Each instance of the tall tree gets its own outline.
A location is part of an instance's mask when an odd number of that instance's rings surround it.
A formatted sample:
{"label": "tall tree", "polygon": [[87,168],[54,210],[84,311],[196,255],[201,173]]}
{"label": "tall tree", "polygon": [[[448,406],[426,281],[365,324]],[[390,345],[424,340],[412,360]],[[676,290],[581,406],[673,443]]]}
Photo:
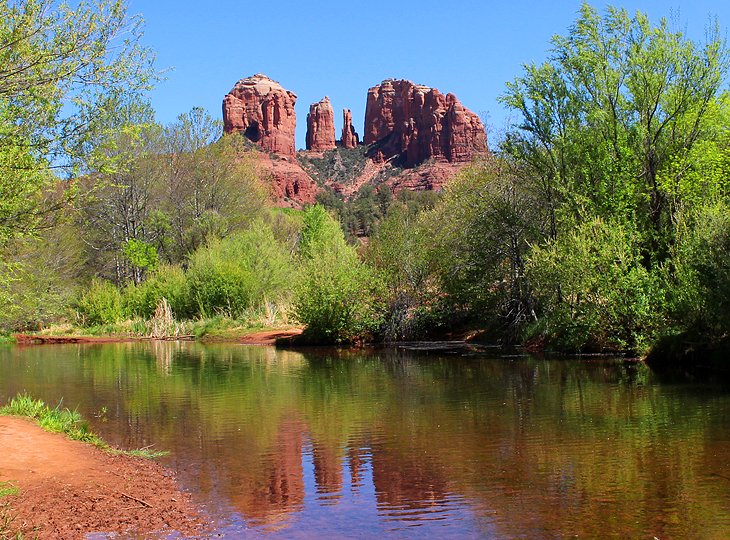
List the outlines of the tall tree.
{"label": "tall tree", "polygon": [[61,2],[50,0],[0,0],[0,202],[0,243],[13,237],[31,232],[54,205],[44,206],[38,195],[58,178],[49,170],[77,166],[88,149],[87,142],[105,116],[110,115],[109,97],[137,94],[147,89],[156,76],[152,64],[155,56],[140,44],[142,18],[128,15],[126,0],[95,0],[91,2]]}
{"label": "tall tree", "polygon": [[578,19],[565,37],[553,37],[551,57],[542,65],[527,65],[524,74],[510,83],[502,101],[522,114],[522,124],[508,136],[505,149],[532,168],[531,174],[541,179],[545,198],[553,209],[553,236],[559,234],[557,223],[559,216],[575,218],[588,214],[606,217],[637,218],[649,260],[660,261],[667,256],[672,212],[661,178],[671,164],[688,157],[696,143],[708,134],[708,118],[719,97],[728,65],[728,52],[716,26],[709,32],[706,44],[698,45],[671,29],[665,19],[653,27],[644,14],[629,15],[626,10],[610,7],[603,17],[589,4],[583,4]]}

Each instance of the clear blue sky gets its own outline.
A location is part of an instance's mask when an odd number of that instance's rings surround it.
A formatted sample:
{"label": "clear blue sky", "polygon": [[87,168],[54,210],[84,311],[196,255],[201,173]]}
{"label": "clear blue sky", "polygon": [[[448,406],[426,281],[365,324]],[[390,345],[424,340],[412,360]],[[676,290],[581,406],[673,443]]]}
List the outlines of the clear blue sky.
{"label": "clear blue sky", "polygon": [[[202,2],[186,2],[163,0],[129,0],[131,13],[141,13],[146,20],[144,43],[157,51],[158,68],[172,68],[150,96],[159,121],[166,123],[194,106],[202,106],[220,119],[222,98],[239,79],[261,72],[266,74],[297,94],[297,147],[303,147],[308,106],[328,94],[333,104],[338,139],[341,128],[341,108],[351,108],[356,131],[362,135],[367,89],[387,78],[403,78],[456,94],[465,106],[487,119],[491,131],[501,131],[508,115],[497,101],[507,82],[522,72],[522,64],[545,59],[551,35],[564,34],[575,19],[581,0],[532,1],[442,0],[371,2],[351,0],[313,2],[225,0]],[[677,22],[690,38],[702,41],[709,22],[716,16],[726,38],[730,24],[730,2],[726,0],[673,0],[643,1],[625,0],[621,2],[591,2],[602,10],[609,4],[645,12],[654,23],[664,16]]]}

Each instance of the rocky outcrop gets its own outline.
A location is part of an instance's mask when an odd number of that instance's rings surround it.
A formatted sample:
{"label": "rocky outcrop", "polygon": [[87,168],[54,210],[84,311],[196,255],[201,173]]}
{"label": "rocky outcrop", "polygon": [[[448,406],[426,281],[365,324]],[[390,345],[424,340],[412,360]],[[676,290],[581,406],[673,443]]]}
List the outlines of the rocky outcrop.
{"label": "rocky outcrop", "polygon": [[306,149],[319,152],[330,150],[336,148],[335,141],[334,112],[328,97],[326,95],[322,100],[317,103],[311,104],[307,118]]}
{"label": "rocky outcrop", "polygon": [[294,110],[297,96],[266,76],[258,74],[239,81],[223,100],[224,132],[241,133],[265,152],[254,152],[262,177],[267,178],[271,195],[278,205],[296,207],[314,203],[318,192],[323,188],[329,188],[347,198],[352,197],[366,184],[387,186],[393,193],[403,190],[440,190],[457,172],[478,155],[487,153],[486,133],[478,116],[464,107],[453,94],[441,94],[438,90],[403,80],[387,80],[368,91],[365,119],[364,147],[359,151],[346,152],[341,150],[357,148],[360,141],[352,123],[352,112],[344,108],[341,141],[335,141],[334,114],[328,97],[311,105],[307,119],[306,150],[297,155],[295,151],[296,116]]}
{"label": "rocky outcrop", "polygon": [[359,143],[359,137],[355,130],[354,126],[352,124],[352,114],[350,109],[343,109],[343,125],[341,139],[341,146],[348,149],[356,147]]}
{"label": "rocky outcrop", "polygon": [[442,94],[438,90],[403,80],[386,80],[378,86],[369,89],[366,104],[364,143],[371,146],[370,155],[379,162],[396,158],[403,166],[412,167],[430,159],[454,163],[470,162],[476,155],[487,153],[486,133],[478,116],[464,107],[453,94]]}
{"label": "rocky outcrop", "polygon": [[257,152],[257,158],[260,169],[260,176],[268,180],[271,198],[275,200],[278,206],[291,207],[300,207],[307,204],[314,204],[319,188],[313,179],[304,170],[296,159],[288,156],[280,156]]}
{"label": "rocky outcrop", "polygon": [[260,146],[263,150],[281,155],[295,156],[295,139],[296,117],[294,108],[297,96],[263,74],[258,74],[239,81],[224,98],[223,103],[224,132],[228,134],[238,132],[243,133],[247,138]]}

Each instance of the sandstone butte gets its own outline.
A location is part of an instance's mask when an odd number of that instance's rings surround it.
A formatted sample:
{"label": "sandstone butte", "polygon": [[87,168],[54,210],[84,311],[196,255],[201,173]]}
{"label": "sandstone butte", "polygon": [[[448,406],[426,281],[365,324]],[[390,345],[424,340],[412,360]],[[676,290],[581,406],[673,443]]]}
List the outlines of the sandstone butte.
{"label": "sandstone butte", "polygon": [[223,110],[224,130],[226,134],[240,132],[247,138],[258,145],[270,155],[261,155],[260,163],[264,173],[270,176],[272,196],[280,202],[288,201],[293,205],[314,203],[318,188],[315,182],[301,167],[296,160],[295,138],[296,116],[294,108],[297,97],[294,93],[285,89],[277,82],[262,74],[257,74],[251,77],[239,80],[223,100]]}
{"label": "sandstone butte", "polygon": [[[367,154],[373,165],[365,168],[367,177],[357,178],[343,193],[348,195],[373,178],[377,170],[390,166],[403,167],[399,173],[389,175],[388,185],[392,191],[440,189],[458,170],[478,156],[488,153],[486,135],[483,124],[477,115],[464,107],[452,93],[443,94],[436,89],[403,80],[388,79],[368,90],[365,117],[364,144],[368,146]],[[295,149],[296,116],[294,110],[297,96],[266,76],[259,74],[238,81],[223,101],[224,133],[241,133],[267,153],[260,156],[261,167],[271,178],[272,194],[280,204],[296,206],[314,202],[319,187],[297,161]],[[321,153],[338,147],[355,148],[360,142],[352,123],[352,115],[349,109],[343,109],[343,124],[341,141],[335,141],[334,113],[329,98],[325,98],[319,102],[312,104],[307,118],[307,152]]]}
{"label": "sandstone butte", "polygon": [[327,95],[320,101],[310,105],[310,110],[307,116],[306,149],[311,151],[322,152],[336,148],[335,138],[334,112]]}

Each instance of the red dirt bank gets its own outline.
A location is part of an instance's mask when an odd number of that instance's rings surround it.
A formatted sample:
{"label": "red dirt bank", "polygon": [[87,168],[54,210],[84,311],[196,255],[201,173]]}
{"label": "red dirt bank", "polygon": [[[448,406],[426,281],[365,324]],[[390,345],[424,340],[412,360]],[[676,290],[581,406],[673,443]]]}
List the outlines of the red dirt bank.
{"label": "red dirt bank", "polygon": [[9,503],[9,513],[15,517],[10,530],[21,530],[26,536],[47,539],[79,539],[92,532],[103,532],[143,534],[147,537],[156,532],[161,536],[177,531],[186,536],[201,534],[203,522],[188,495],[180,491],[171,473],[158,464],[145,459],[111,455],[84,443],[70,440],[62,435],[47,432],[27,419],[0,416],[0,482],[8,482],[20,489],[20,494],[2,498],[0,504]]}

